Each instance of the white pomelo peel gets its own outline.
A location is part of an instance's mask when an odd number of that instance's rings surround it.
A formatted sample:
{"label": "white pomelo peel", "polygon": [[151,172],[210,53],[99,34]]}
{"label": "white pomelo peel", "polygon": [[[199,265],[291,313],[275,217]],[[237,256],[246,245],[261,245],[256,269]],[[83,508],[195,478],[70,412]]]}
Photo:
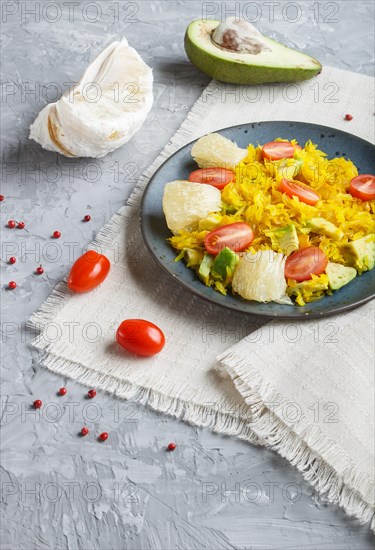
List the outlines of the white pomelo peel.
{"label": "white pomelo peel", "polygon": [[101,157],[123,145],[137,132],[144,122],[153,104],[153,80],[152,71],[135,50],[129,46],[127,41],[124,37],[122,40],[113,42],[92,62],[83,75],[78,84],[67,90],[58,102],[47,105],[40,113],[30,128],[30,138],[35,140],[45,149],[57,152],[69,157]]}
{"label": "white pomelo peel", "polygon": [[163,211],[165,215],[168,228],[175,234],[184,229],[193,229],[198,225],[198,221],[208,216],[210,213],[220,211],[221,207],[221,194],[219,190],[210,185],[181,180],[167,183],[164,188],[163,203]]}

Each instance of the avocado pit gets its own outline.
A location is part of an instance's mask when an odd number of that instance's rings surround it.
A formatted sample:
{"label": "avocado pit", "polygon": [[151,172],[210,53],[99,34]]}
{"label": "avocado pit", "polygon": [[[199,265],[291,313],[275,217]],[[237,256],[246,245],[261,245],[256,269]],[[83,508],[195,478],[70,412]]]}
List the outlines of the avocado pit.
{"label": "avocado pit", "polygon": [[234,17],[230,17],[225,22],[221,22],[214,30],[211,38],[214,45],[222,49],[240,54],[259,55],[261,52],[272,51],[263,39],[263,35],[251,24],[243,20],[239,20]]}

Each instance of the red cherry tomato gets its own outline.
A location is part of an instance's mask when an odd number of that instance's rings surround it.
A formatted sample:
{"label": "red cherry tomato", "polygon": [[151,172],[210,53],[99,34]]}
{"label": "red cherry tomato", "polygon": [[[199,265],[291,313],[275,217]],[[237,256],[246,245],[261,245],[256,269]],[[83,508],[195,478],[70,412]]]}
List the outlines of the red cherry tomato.
{"label": "red cherry tomato", "polygon": [[165,344],[165,336],[159,327],[148,321],[140,319],[129,319],[122,322],[116,332],[116,340],[118,344],[128,351],[141,356],[151,356],[160,352],[163,348]]}
{"label": "red cherry tomato", "polygon": [[76,260],[71,269],[68,279],[68,287],[73,291],[77,293],[83,293],[92,290],[104,281],[108,274],[110,269],[110,262],[107,257],[92,250],[90,250]]}
{"label": "red cherry tomato", "polygon": [[273,161],[276,160],[280,160],[286,158],[293,158],[296,150],[301,150],[301,147],[298,145],[294,145],[289,142],[280,142],[272,141],[274,142],[269,142],[263,145],[262,150],[263,157]]}
{"label": "red cherry tomato", "polygon": [[188,179],[190,182],[194,182],[212,185],[218,189],[221,190],[228,184],[232,182],[234,178],[234,173],[232,170],[221,168],[207,168],[194,171],[190,174]]}
{"label": "red cherry tomato", "polygon": [[248,247],[254,238],[253,230],[245,223],[241,222],[237,222],[229,225],[222,226],[207,234],[204,240],[204,245],[208,253],[216,256],[223,248],[227,247],[236,252],[242,251]]}
{"label": "red cherry tomato", "polygon": [[360,199],[363,201],[371,200],[375,199],[375,176],[370,174],[364,174],[356,177],[352,179],[350,183],[350,187],[349,191],[352,196]]}
{"label": "red cherry tomato", "polygon": [[299,250],[291,254],[287,259],[285,265],[285,277],[288,279],[293,279],[299,282],[311,279],[311,275],[319,275],[324,272],[328,262],[327,257],[319,247],[310,247]]}
{"label": "red cherry tomato", "polygon": [[286,194],[290,197],[296,196],[300,201],[312,206],[316,204],[320,198],[320,197],[314,190],[300,182],[298,182],[291,180],[282,179],[280,186],[280,191]]}

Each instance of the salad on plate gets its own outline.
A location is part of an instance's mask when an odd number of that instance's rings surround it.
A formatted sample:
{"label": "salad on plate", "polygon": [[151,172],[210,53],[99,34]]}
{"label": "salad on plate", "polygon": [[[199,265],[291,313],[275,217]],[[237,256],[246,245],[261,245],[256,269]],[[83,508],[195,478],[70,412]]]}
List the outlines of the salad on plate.
{"label": "salad on plate", "polygon": [[177,254],[176,261],[185,260],[187,268],[195,270],[202,283],[225,295],[230,292],[248,300],[303,306],[339,289],[364,272],[375,268],[375,175],[359,173],[352,161],[342,157],[328,159],[326,154],[310,141],[303,146],[296,141],[279,138],[264,144],[249,144],[245,150],[216,132],[200,138],[193,146],[191,153],[198,166],[186,179],[170,182],[165,185],[163,197],[163,209],[167,225],[173,235],[169,240]]}

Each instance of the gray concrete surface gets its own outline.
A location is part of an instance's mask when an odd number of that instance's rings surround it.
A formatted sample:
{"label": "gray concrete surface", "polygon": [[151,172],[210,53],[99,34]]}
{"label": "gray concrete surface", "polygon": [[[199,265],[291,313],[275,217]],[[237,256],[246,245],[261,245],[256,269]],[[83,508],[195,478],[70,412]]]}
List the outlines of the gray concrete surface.
{"label": "gray concrete surface", "polygon": [[[259,17],[259,29],[320,59],[324,63],[371,75],[374,61],[374,3],[367,1],[308,2],[273,2],[274,22],[270,16],[270,2],[137,1],[133,2],[2,2],[2,193],[7,199],[1,203],[2,250],[1,255],[2,289],[2,398],[1,525],[2,548],[7,549],[263,549],[371,549],[374,541],[366,528],[317,496],[296,470],[272,452],[180,423],[134,403],[121,402],[106,394],[98,393],[95,410],[83,399],[86,389],[78,384],[60,378],[38,366],[38,356],[31,346],[24,324],[66,274],[70,266],[69,250],[80,250],[127,199],[139,174],[148,166],[176,130],[209,80],[188,64],[183,47],[183,33],[189,20],[201,17],[204,7],[219,16],[237,5],[250,20]],[[28,127],[42,107],[65,89],[64,83],[75,81],[95,55],[113,40],[125,35],[155,71],[155,105],[145,125],[130,143],[101,161],[83,160],[73,161],[42,150],[37,144],[28,140]],[[81,439],[77,433],[85,422],[95,431],[108,430],[111,439],[100,445],[92,438]],[[26,221],[26,230],[9,230],[4,227],[9,218]],[[29,407],[37,397],[49,405],[40,416]],[[49,237],[56,228],[63,233],[58,247]],[[174,453],[165,453],[165,445],[172,440],[179,446]],[[65,398],[56,397],[56,390],[65,384],[69,393]],[[17,291],[7,291],[4,286],[11,279],[18,283]],[[33,272],[41,262],[46,274],[37,277]],[[17,265],[5,264],[10,255],[18,256]],[[86,212],[92,215],[91,223],[80,222]]]}

